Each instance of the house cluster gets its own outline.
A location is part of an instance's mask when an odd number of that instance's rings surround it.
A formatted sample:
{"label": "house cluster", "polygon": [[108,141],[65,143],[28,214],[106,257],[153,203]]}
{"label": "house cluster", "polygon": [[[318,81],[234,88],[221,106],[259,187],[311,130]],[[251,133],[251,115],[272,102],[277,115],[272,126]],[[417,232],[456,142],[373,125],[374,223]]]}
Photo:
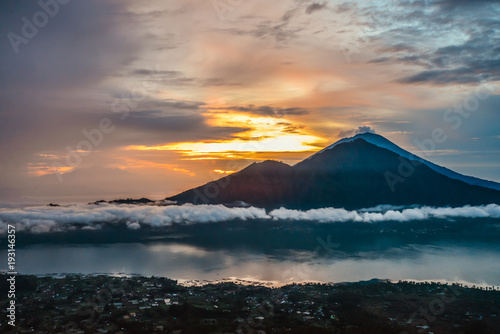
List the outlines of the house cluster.
{"label": "house cluster", "polygon": [[[108,333],[113,334],[136,333],[168,333],[181,334],[187,332],[231,333],[268,331],[273,328],[279,328],[291,332],[307,332],[307,328],[321,328],[328,330],[357,329],[361,333],[368,331],[367,324],[376,324],[382,331],[396,328],[407,331],[416,330],[423,333],[434,333],[436,328],[467,328],[480,322],[484,328],[500,328],[500,292],[495,288],[468,287],[457,284],[448,285],[443,283],[401,281],[397,283],[385,281],[375,281],[341,284],[292,284],[280,287],[272,287],[256,284],[243,285],[232,282],[198,285],[180,285],[176,281],[161,277],[90,275],[68,275],[54,276],[18,276],[16,280],[18,291],[18,328],[9,328],[6,324],[0,323],[0,332],[11,333]],[[432,316],[432,322],[419,312],[426,309]],[[435,308],[440,299],[444,304],[443,310]],[[0,305],[5,311],[6,301],[0,300]]]}

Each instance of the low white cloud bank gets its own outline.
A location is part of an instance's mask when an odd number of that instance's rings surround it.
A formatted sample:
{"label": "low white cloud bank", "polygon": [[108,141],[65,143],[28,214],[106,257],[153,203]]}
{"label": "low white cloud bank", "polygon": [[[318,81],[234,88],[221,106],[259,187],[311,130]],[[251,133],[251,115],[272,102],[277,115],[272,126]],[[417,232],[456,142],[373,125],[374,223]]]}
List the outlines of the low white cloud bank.
{"label": "low white cloud bank", "polygon": [[76,225],[83,225],[89,229],[93,226],[106,223],[113,224],[125,222],[128,228],[135,230],[141,228],[141,224],[157,227],[169,226],[175,223],[201,223],[220,222],[229,220],[266,219],[270,218],[263,209],[253,207],[245,208],[229,208],[222,205],[199,205],[165,206],[146,206],[124,205],[102,204],[98,205],[75,205],[60,207],[32,207],[21,209],[0,209],[0,233],[5,233],[8,224],[15,225],[18,231],[28,230],[36,233],[65,230]]}
{"label": "low white cloud bank", "polygon": [[384,221],[399,221],[403,222],[415,220],[424,220],[434,218],[456,218],[460,217],[467,218],[500,218],[500,206],[495,204],[483,206],[467,206],[455,208],[415,207],[404,209],[392,209],[386,206],[386,211],[380,211],[379,208],[373,211],[362,210],[356,211],[348,211],[344,209],[329,208],[315,209],[305,211],[291,210],[283,208],[272,211],[270,214],[274,220],[291,220],[314,221],[326,223],[329,222],[346,222],[350,221],[370,223]]}
{"label": "low white cloud bank", "polygon": [[368,209],[356,211],[334,208],[326,208],[303,211],[282,208],[274,210],[268,213],[263,209],[253,207],[239,208],[229,208],[222,205],[215,205],[147,206],[103,204],[99,205],[75,205],[59,207],[33,207],[17,209],[0,209],[0,234],[6,234],[8,224],[14,225],[17,231],[29,231],[35,233],[41,233],[70,230],[81,228],[87,230],[100,229],[103,224],[112,224],[125,223],[129,229],[137,230],[145,226],[157,227],[170,226],[175,223],[188,224],[222,222],[232,220],[246,220],[255,219],[268,220],[307,221],[324,223],[347,222],[361,222],[370,223],[384,221],[398,221],[402,222],[435,218],[445,219],[462,217],[467,218],[500,218],[500,206],[495,204],[480,206],[467,206],[455,208],[415,207],[403,208],[386,206],[383,211],[377,208],[372,211]]}

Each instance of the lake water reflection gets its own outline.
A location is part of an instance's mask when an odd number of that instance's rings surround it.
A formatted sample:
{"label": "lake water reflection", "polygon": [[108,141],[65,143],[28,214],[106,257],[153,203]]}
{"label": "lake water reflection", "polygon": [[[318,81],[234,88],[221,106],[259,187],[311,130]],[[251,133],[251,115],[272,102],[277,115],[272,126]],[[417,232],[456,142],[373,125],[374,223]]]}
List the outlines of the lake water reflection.
{"label": "lake water reflection", "polygon": [[[19,233],[16,237],[17,268],[20,273],[31,274],[64,273],[120,273],[162,276],[184,281],[213,281],[225,278],[271,282],[276,285],[304,281],[337,282],[368,280],[374,278],[395,280],[442,281],[481,285],[500,286],[500,222],[496,219],[458,219],[451,221],[442,219],[416,222],[367,224],[358,223],[327,224],[303,222],[238,221],[223,223],[188,225],[181,225],[166,229],[149,229],[131,230],[124,226],[92,231],[76,230],[62,233],[42,234]],[[6,248],[0,250],[1,257],[6,258]]]}
{"label": "lake water reflection", "polygon": [[135,273],[146,275],[164,276],[180,280],[217,280],[225,278],[271,281],[276,284],[304,281],[334,282],[367,280],[374,278],[397,280],[425,280],[457,282],[480,285],[500,285],[500,249],[495,249],[489,245],[410,245],[378,251],[363,251],[350,254],[341,251],[319,255],[314,251],[282,251],[272,254],[264,252],[226,249],[211,250],[193,245],[171,242],[155,242],[153,243],[123,243],[99,245],[31,245],[17,251],[18,268],[20,273],[29,274],[64,273]]}

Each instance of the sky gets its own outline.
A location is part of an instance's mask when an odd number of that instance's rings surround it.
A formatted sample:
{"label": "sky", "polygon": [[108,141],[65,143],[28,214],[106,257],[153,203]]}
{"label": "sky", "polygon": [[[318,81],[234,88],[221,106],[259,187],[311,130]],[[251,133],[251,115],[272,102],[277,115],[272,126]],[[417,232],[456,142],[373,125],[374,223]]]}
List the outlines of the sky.
{"label": "sky", "polygon": [[216,0],[129,1],[125,0],[50,0],[32,1],[4,0],[0,7],[0,203],[80,202],[125,197],[147,197],[158,200],[247,167],[252,162],[273,159],[293,164],[340,139],[365,131],[378,133],[413,153],[458,172],[500,182],[500,5],[497,1],[437,0],[398,1]]}

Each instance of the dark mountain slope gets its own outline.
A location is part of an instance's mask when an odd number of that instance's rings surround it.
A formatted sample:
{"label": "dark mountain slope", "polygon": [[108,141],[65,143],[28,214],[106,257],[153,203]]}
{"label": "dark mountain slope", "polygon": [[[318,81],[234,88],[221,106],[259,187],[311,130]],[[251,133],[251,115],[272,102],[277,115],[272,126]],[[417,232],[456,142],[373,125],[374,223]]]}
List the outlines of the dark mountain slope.
{"label": "dark mountain slope", "polygon": [[349,209],[365,208],[382,204],[401,205],[458,206],[500,203],[500,191],[471,184],[447,176],[430,167],[419,158],[411,159],[402,156],[390,148],[378,146],[360,137],[352,140],[342,140],[328,148],[317,153],[292,167],[276,161],[268,161],[253,164],[238,172],[200,187],[189,190],[167,199],[183,203],[206,204],[225,204],[241,201],[260,207],[271,209],[283,206],[288,208],[305,209],[328,207],[343,207]]}
{"label": "dark mountain slope", "polygon": [[286,164],[280,162],[268,160],[261,163],[254,163],[240,171],[204,185],[184,192],[167,199],[177,201],[181,203],[206,204],[226,204],[241,201],[255,206],[264,207],[276,207],[284,205],[286,206],[289,201],[289,197],[293,194],[293,184],[292,186],[293,172],[292,167]]}
{"label": "dark mountain slope", "polygon": [[361,139],[352,142],[340,144],[332,149],[313,156],[309,159],[294,166],[294,184],[296,191],[292,206],[299,208],[317,208],[331,206],[350,208],[370,207],[381,204],[404,205],[416,204],[438,206],[454,206],[483,204],[495,202],[500,203],[500,192],[495,190],[471,185],[461,181],[452,179],[436,172],[427,166],[417,161],[406,159],[391,151],[376,146]]}

